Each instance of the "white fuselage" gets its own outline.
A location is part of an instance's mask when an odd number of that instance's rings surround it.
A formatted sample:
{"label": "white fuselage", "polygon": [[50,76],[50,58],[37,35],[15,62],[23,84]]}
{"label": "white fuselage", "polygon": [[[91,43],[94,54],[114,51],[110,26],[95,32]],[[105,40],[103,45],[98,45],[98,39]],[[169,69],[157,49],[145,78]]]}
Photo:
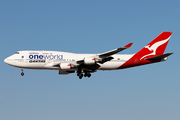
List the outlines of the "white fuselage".
{"label": "white fuselage", "polygon": [[[32,69],[46,69],[57,70],[61,69],[57,66],[53,66],[53,64],[60,63],[72,63],[78,60],[82,60],[89,57],[96,56],[96,54],[78,54],[65,52],[53,51],[18,51],[18,52],[5,59],[4,62],[12,66],[21,68]],[[101,66],[97,69],[100,70],[114,70],[121,66],[123,64],[133,56],[135,54],[124,55],[120,55],[112,55],[113,59],[112,60],[102,64],[98,63]],[[71,70],[73,70],[72,68]],[[76,70],[75,68],[74,70]]]}

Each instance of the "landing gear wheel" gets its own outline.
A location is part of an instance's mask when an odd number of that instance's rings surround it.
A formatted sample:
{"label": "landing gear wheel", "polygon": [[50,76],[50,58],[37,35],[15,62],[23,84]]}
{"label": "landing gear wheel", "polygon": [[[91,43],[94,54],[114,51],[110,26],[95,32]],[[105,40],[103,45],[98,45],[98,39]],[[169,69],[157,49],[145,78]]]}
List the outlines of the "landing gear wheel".
{"label": "landing gear wheel", "polygon": [[83,75],[84,74],[80,74],[79,77],[79,79],[82,79]]}
{"label": "landing gear wheel", "polygon": [[24,76],[24,73],[22,71],[21,76]]}
{"label": "landing gear wheel", "polygon": [[20,67],[21,71],[21,76],[24,76],[23,69],[21,68]]}
{"label": "landing gear wheel", "polygon": [[77,76],[80,76],[81,74],[82,73],[77,73]]}
{"label": "landing gear wheel", "polygon": [[91,74],[86,75],[89,77],[87,78],[91,77]]}

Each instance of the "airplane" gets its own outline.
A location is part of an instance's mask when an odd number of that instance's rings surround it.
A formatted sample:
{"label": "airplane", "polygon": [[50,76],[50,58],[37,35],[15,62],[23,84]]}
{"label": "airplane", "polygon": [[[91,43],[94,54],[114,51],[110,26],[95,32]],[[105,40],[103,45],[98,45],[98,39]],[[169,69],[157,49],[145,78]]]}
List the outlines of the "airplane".
{"label": "airplane", "polygon": [[23,68],[24,69],[41,69],[58,70],[60,75],[65,75],[76,72],[80,80],[83,76],[86,77],[91,77],[91,73],[95,72],[98,70],[118,70],[137,66],[149,64],[164,61],[166,61],[168,57],[169,56],[174,53],[168,53],[164,54],[165,49],[168,43],[171,36],[172,32],[162,32],[161,34],[144,47],[138,52],[134,54],[115,54],[122,51],[128,48],[130,48],[133,43],[130,43],[124,46],[104,53],[98,54],[78,54],[66,52],[54,51],[19,51],[12,55],[8,57],[4,60],[5,63],[12,66],[17,67],[21,69],[21,75],[24,76]]}

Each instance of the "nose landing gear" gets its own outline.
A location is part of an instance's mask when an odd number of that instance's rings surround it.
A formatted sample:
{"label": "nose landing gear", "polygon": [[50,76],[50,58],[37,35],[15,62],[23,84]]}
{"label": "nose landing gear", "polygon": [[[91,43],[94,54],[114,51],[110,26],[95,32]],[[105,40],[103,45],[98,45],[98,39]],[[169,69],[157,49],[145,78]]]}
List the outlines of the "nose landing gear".
{"label": "nose landing gear", "polygon": [[24,76],[24,73],[22,71],[21,76]]}
{"label": "nose landing gear", "polygon": [[21,70],[21,76],[24,76],[24,73],[22,67]]}

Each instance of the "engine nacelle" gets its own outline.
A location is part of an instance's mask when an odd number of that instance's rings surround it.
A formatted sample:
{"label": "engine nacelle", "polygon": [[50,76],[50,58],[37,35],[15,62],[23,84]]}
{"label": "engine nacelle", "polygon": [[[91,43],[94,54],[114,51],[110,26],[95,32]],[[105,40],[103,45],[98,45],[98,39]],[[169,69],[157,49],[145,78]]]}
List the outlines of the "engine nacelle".
{"label": "engine nacelle", "polygon": [[96,63],[96,62],[95,58],[85,58],[84,60],[84,64],[91,65]]}
{"label": "engine nacelle", "polygon": [[70,73],[68,72],[63,70],[59,70],[59,74],[64,75],[66,75]]}
{"label": "engine nacelle", "polygon": [[63,70],[67,70],[71,69],[71,64],[69,63],[61,63],[60,65],[60,69]]}

